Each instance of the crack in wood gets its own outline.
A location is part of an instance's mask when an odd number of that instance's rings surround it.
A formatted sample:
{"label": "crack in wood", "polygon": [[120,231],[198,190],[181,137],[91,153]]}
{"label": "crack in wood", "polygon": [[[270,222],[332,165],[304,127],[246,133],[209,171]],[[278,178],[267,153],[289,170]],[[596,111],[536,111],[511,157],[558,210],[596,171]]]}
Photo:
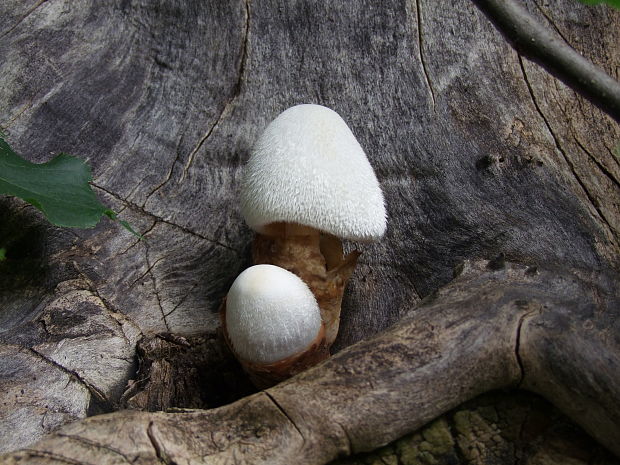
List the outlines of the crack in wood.
{"label": "crack in wood", "polygon": [[43,4],[50,0],[38,0],[38,2],[26,12],[26,14],[21,17],[17,22],[17,23],[12,26],[6,31],[4,33],[0,34],[0,38],[4,37],[14,30],[25,20],[37,9]]}
{"label": "crack in wood", "polygon": [[55,461],[71,465],[86,465],[88,463],[68,458],[64,456],[46,451],[29,448],[27,449],[23,449],[23,453],[30,455],[31,457],[35,457],[54,460]]}
{"label": "crack in wood", "polygon": [[518,55],[519,63],[522,74],[535,108],[541,117],[547,129],[553,140],[557,150],[560,153],[570,169],[573,176],[582,189],[594,211],[600,219],[603,227],[607,229],[607,234],[614,238],[614,230],[601,210],[596,200],[576,171],[576,169],[570,158],[562,147],[558,139],[546,117],[542,111],[536,99],[532,86],[530,82],[523,63],[523,58],[520,53]]}
{"label": "crack in wood", "polygon": [[179,229],[185,233],[192,236],[206,241],[231,251],[240,256],[241,252],[230,246],[215,239],[210,238],[173,222],[158,216],[135,203],[123,198],[101,186],[91,182],[90,184],[94,187],[106,193],[117,200],[124,203],[134,210],[139,212],[148,217],[155,219],[156,223],[148,231],[152,231],[156,225],[162,223],[173,227]]}
{"label": "crack in wood", "polygon": [[245,14],[244,33],[241,48],[237,82],[235,84],[232,96],[228,99],[218,117],[198,143],[190,154],[187,162],[184,167],[180,181],[184,180],[192,164],[196,154],[212,134],[215,129],[220,123],[225,113],[229,113],[229,109],[239,96],[241,91],[242,84],[245,78],[245,74],[248,52],[251,13],[250,6],[250,0],[245,0]]}
{"label": "crack in wood", "polygon": [[422,26],[421,5],[420,7],[421,0],[414,0],[416,9],[417,30],[417,34],[419,57],[421,63],[425,81],[428,87],[432,101],[432,105],[433,111],[436,111],[436,102],[434,90],[432,86],[427,67],[426,61],[424,57],[423,46],[424,42],[423,39]]}
{"label": "crack in wood", "polygon": [[[124,250],[118,253],[114,254],[111,258],[116,258],[126,254],[130,250],[137,245],[141,243],[145,240],[147,235],[153,230],[158,223],[158,221],[154,219],[152,224],[145,232],[141,233],[142,238],[139,238],[136,240]],[[126,206],[122,208],[127,208]],[[119,213],[120,215],[120,210]]]}
{"label": "crack in wood", "polygon": [[573,135],[574,140],[580,148],[597,166],[601,171],[616,187],[620,187],[620,182],[611,171],[596,158],[586,147],[579,139],[576,135]]}
{"label": "crack in wood", "polygon": [[101,295],[92,281],[79,266],[76,262],[73,262],[79,274],[85,281],[86,289],[80,289],[82,290],[90,292],[92,296],[97,298],[101,302],[101,307],[107,312],[109,317],[114,320],[117,325],[118,325],[124,339],[129,345],[133,345],[125,332],[124,326],[119,319],[121,319],[130,325],[141,335],[143,335],[142,329],[122,311],[114,309],[110,303],[105,299]]}
{"label": "crack in wood", "polygon": [[198,286],[199,282],[195,282],[180,300],[173,308],[172,310],[165,314],[165,318],[169,316],[177,310],[185,301],[197,286]]}
{"label": "crack in wood", "polygon": [[145,272],[143,273],[130,284],[129,285],[127,289],[129,289],[133,288],[136,284],[147,276],[157,264],[165,258],[167,257],[163,256],[155,260],[152,264],[148,264],[148,260],[147,263],[147,268]]}
{"label": "crack in wood", "polygon": [[159,184],[147,195],[145,200],[143,203],[142,208],[144,208],[149,199],[159,190],[170,181],[171,178],[174,171],[174,167],[179,163],[182,153],[181,154],[180,146],[184,138],[185,132],[183,132],[177,143],[175,151],[176,151],[176,156],[168,171],[166,178]]}
{"label": "crack in wood", "polygon": [[294,421],[289,415],[286,411],[275,398],[272,394],[267,391],[262,391],[266,396],[272,403],[289,422],[294,428],[302,439],[302,444],[300,448],[301,450],[304,446],[306,441],[305,437]]}
{"label": "crack in wood", "polygon": [[151,265],[149,257],[148,248],[145,251],[145,260],[147,264],[148,268],[146,274],[150,275],[153,286],[153,291],[157,301],[162,316],[162,320],[168,332],[172,331],[171,330],[168,324],[159,293],[156,280],[152,270],[155,265],[165,257],[161,257],[158,259]]}
{"label": "crack in wood", "polygon": [[540,309],[532,309],[523,314],[519,319],[516,327],[515,348],[514,350],[517,364],[519,369],[519,376],[516,385],[520,389],[525,378],[525,367],[521,355],[521,346],[523,331],[523,326],[526,320],[530,319],[532,315],[540,313]]}
{"label": "crack in wood", "polygon": [[98,449],[102,449],[113,453],[121,457],[125,462],[129,463],[133,463],[126,455],[119,450],[110,446],[79,436],[67,434],[58,431],[57,436],[66,438],[73,441],[80,443],[92,448]]}
{"label": "crack in wood", "polygon": [[154,425],[154,421],[150,421],[148,425],[146,430],[147,436],[152,445],[156,455],[160,462],[166,465],[178,465],[174,460],[173,461],[167,453],[163,444],[159,440],[155,434],[153,429]]}
{"label": "crack in wood", "polygon": [[72,378],[75,379],[86,388],[93,397],[104,407],[106,411],[113,411],[113,404],[100,390],[80,376],[76,371],[72,370],[49,358],[44,354],[33,348],[28,348],[24,347],[28,352],[52,366],[67,374]]}
{"label": "crack in wood", "polygon": [[[186,177],[194,161],[196,155],[212,135],[221,122],[229,116],[231,111],[232,106],[241,93],[242,84],[245,78],[245,74],[248,52],[251,10],[250,12],[250,0],[245,0],[245,17],[243,38],[241,42],[240,60],[238,70],[238,78],[233,87],[231,96],[226,100],[222,109],[206,132],[201,138],[190,153],[188,159],[184,165],[179,181],[180,184]],[[143,205],[143,207],[147,204],[150,198],[170,181],[175,166],[181,158],[179,149],[177,144],[177,155],[171,167],[165,180],[156,187],[147,197]]]}

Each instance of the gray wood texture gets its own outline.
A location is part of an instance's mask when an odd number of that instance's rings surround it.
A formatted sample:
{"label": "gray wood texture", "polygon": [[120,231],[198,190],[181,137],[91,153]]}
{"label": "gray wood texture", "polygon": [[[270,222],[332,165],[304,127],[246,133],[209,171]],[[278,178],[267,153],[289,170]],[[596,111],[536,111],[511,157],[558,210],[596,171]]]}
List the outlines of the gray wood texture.
{"label": "gray wood texture", "polygon": [[[338,457],[371,450],[419,428],[460,403],[487,391],[508,387],[531,389],[550,399],[614,453],[619,454],[617,439],[620,435],[620,342],[617,336],[617,326],[604,311],[594,315],[583,314],[584,307],[617,308],[620,298],[614,281],[599,273],[583,277],[571,272],[481,261],[466,262],[453,281],[435,294],[424,299],[419,306],[384,333],[348,347],[321,364],[271,388],[217,409],[151,413],[126,411],[91,417],[64,427],[33,446],[0,458],[1,463],[81,463],[85,456],[93,464],[119,463],[120,458],[129,463],[166,463],[323,464]],[[586,319],[594,328],[611,327],[616,337],[603,338],[595,329],[574,338],[572,328],[582,328]]]}
{"label": "gray wood texture", "polygon": [[[512,262],[563,270],[589,283],[593,272],[614,283],[620,264],[620,164],[612,152],[620,141],[619,125],[535,65],[518,55],[470,1],[283,2],[256,0],[221,2],[130,0],[99,2],[88,0],[4,0],[0,6],[0,125],[10,145],[31,160],[42,162],[61,150],[87,159],[92,166],[97,194],[146,236],[143,242],[108,220],[89,231],[64,230],[48,226],[36,210],[16,200],[0,199],[0,247],[6,247],[8,260],[0,263],[0,438],[0,448],[7,451],[27,445],[66,422],[125,406],[124,390],[130,381],[137,382],[137,340],[163,332],[188,337],[214,335],[219,325],[217,310],[233,279],[249,264],[252,235],[238,212],[238,190],[242,166],[257,135],[281,110],[298,103],[321,103],[341,113],[364,148],[384,190],[389,216],[388,233],[379,244],[347,244],[364,252],[345,293],[337,351],[387,329],[452,280],[454,268],[466,261],[502,255]],[[601,299],[585,297],[583,309],[565,320],[559,310],[547,318],[518,320],[524,309],[505,315],[505,354],[514,350],[514,324],[524,324],[523,387],[541,392],[609,447],[618,430],[597,431],[591,424],[601,418],[619,425],[613,367],[617,367],[618,300],[606,281]],[[530,12],[617,80],[620,67],[620,13],[605,7],[589,8],[568,0],[526,2]],[[503,369],[501,381],[457,386],[437,406],[393,427],[363,447],[377,446],[423,424],[459,402],[493,386],[515,383],[521,371],[513,358]],[[580,386],[570,374],[547,364],[569,360],[567,367],[598,367]],[[591,419],[574,404],[575,391],[593,394]],[[345,442],[322,451],[319,461],[350,450]],[[440,373],[415,389],[432,393]],[[135,413],[142,426],[165,416]],[[355,444],[366,441],[365,432],[348,432]],[[246,402],[274,406],[263,394]],[[452,348],[449,331],[440,336]],[[554,375],[541,385],[542,375]],[[67,382],[67,392],[55,387]],[[589,338],[600,333],[602,342]]]}

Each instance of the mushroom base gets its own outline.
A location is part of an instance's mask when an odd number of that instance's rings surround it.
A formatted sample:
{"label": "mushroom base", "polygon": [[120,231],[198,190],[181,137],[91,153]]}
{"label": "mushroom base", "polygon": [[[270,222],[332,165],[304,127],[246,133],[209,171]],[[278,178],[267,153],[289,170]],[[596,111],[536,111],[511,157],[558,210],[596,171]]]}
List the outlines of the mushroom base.
{"label": "mushroom base", "polygon": [[356,265],[360,252],[354,251],[345,256],[343,252],[342,243],[337,237],[322,233],[315,229],[307,227],[276,222],[265,229],[268,234],[256,234],[252,250],[254,264],[272,264],[283,268],[299,276],[308,286],[315,296],[321,312],[321,317],[325,327],[326,347],[331,347],[338,333],[342,299],[345,287]]}
{"label": "mushroom base", "polygon": [[307,348],[298,353],[274,363],[268,364],[262,364],[249,362],[238,356],[228,336],[226,325],[226,307],[225,300],[220,309],[220,317],[222,325],[222,335],[227,345],[246,373],[254,385],[260,389],[266,389],[299,373],[329,358],[329,347],[326,342],[325,324],[322,324],[316,338],[311,343]]}

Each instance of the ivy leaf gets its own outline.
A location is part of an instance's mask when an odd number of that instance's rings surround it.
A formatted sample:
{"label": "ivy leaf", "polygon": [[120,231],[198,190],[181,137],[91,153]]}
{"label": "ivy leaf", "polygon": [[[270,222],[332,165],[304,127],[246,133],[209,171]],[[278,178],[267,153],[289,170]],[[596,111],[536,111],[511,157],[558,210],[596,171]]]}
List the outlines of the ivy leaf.
{"label": "ivy leaf", "polygon": [[582,3],[589,5],[597,5],[595,4],[605,3],[615,8],[620,9],[620,0],[578,0]]}
{"label": "ivy leaf", "polygon": [[6,258],[6,249],[4,248],[0,248],[0,262],[4,261]]}
{"label": "ivy leaf", "polygon": [[[17,155],[0,136],[0,193],[19,197],[42,211],[49,221],[57,226],[81,228],[93,228],[104,214],[115,221],[117,215],[98,200],[89,183],[92,179],[90,167],[78,158],[62,153],[48,162],[41,164],[34,164]],[[126,222],[120,222],[131,232],[141,238]]]}

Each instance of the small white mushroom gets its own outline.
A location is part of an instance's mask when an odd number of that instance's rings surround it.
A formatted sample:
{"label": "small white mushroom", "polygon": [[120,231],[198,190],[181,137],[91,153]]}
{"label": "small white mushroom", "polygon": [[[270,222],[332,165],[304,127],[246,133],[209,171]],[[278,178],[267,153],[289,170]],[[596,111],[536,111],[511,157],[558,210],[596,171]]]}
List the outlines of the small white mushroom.
{"label": "small white mushroom", "polygon": [[223,316],[225,337],[232,351],[258,386],[264,387],[293,375],[297,372],[326,358],[328,353],[324,341],[324,329],[316,299],[305,283],[296,275],[276,266],[270,265],[256,265],[245,270],[235,280],[228,293]]}
{"label": "small white mushroom", "polygon": [[226,302],[226,325],[229,339],[236,353],[243,359],[253,363],[271,364],[296,354],[305,349],[314,341],[321,327],[320,311],[315,298],[307,286],[299,277],[279,267],[271,265],[256,265],[245,270],[235,280],[228,294]]}
{"label": "small white mushroom", "polygon": [[257,140],[245,169],[241,187],[241,211],[248,225],[258,233],[254,242],[253,257],[255,263],[271,263],[282,267],[298,275],[307,283],[317,299],[325,326],[328,346],[333,343],[338,331],[342,295],[347,281],[355,266],[358,252],[343,256],[341,238],[367,242],[381,238],[386,231],[386,211],[382,192],[374,172],[362,148],[343,119],[335,111],[319,105],[304,104],[289,108],[271,122]]}

